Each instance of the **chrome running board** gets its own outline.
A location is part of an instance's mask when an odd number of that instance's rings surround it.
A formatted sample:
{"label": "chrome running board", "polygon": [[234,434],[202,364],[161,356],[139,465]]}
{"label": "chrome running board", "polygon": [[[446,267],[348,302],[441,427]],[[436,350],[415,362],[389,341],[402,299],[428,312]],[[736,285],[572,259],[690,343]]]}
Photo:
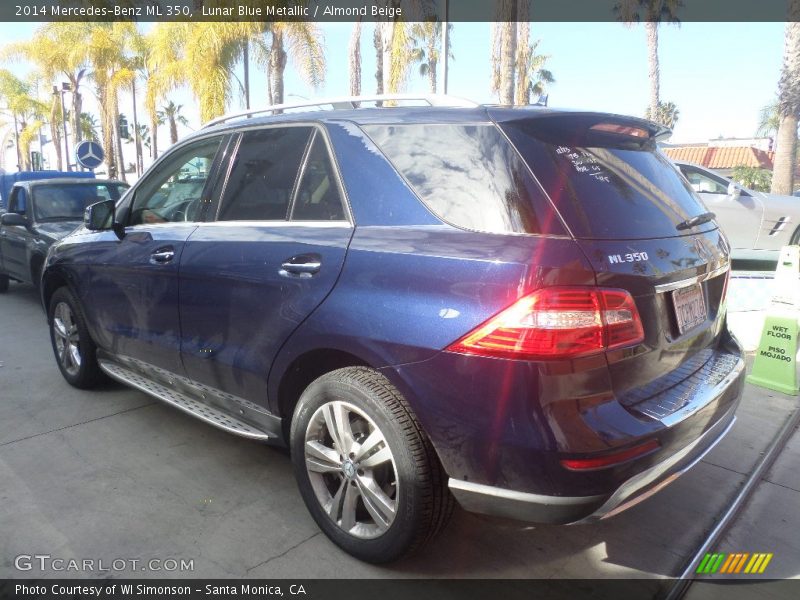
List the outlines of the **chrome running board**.
{"label": "chrome running board", "polygon": [[260,440],[274,440],[274,436],[224,411],[194,399],[190,395],[168,387],[114,362],[101,359],[99,363],[100,368],[112,378],[145,393],[230,433],[251,439]]}

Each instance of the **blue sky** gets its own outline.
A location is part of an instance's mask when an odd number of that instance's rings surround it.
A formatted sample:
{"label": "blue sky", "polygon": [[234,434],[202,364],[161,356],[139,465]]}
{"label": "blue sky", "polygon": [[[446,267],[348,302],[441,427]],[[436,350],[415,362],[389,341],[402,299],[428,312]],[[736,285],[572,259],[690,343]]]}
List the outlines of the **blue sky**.
{"label": "blue sky", "polygon": [[[660,30],[661,100],[675,102],[680,110],[680,117],[671,142],[705,141],[714,137],[748,137],[755,134],[760,110],[774,99],[781,65],[784,23],[684,23],[679,26],[662,26]],[[648,101],[648,79],[645,32],[642,26],[626,27],[618,23],[532,23],[532,39],[540,39],[540,51],[551,56],[547,66],[555,74],[556,82],[549,90],[551,106],[605,111],[642,116]],[[495,100],[489,90],[490,23],[455,23],[452,37],[454,59],[450,67],[449,93],[484,102]],[[290,66],[287,70],[285,92],[305,97],[346,95],[348,91],[347,50],[352,24],[339,23],[320,25],[325,40],[328,68],[325,86],[315,91],[299,79]],[[365,23],[362,38],[364,94],[374,92],[374,51],[372,47],[372,26]],[[0,42],[30,38],[36,24],[0,23]],[[258,66],[251,75],[252,105],[265,105],[266,81]],[[184,113],[196,128],[198,120],[189,91],[176,91],[173,95],[176,102],[184,105]],[[409,76],[406,92],[427,92],[427,82],[414,71]],[[121,111],[130,115],[131,97],[122,96]],[[30,68],[23,63],[10,66],[17,74],[24,75]],[[242,104],[237,96],[229,109],[238,111]],[[87,109],[91,111],[93,103],[88,97]]]}

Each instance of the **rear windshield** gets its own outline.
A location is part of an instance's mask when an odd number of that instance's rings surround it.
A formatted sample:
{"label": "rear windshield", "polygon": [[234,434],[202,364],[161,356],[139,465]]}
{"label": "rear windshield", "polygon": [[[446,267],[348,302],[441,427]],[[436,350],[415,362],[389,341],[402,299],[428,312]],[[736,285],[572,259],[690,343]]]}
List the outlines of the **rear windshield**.
{"label": "rear windshield", "polygon": [[531,175],[525,164],[495,125],[418,124],[404,125],[368,125],[363,128],[430,210],[445,222],[470,230],[497,233],[520,233],[566,235],[564,228],[546,197]]}
{"label": "rear windshield", "polygon": [[33,190],[35,217],[37,221],[58,220],[82,220],[85,208],[92,204],[107,200],[117,201],[129,186],[122,184],[101,184],[88,183],[84,184],[46,184],[34,186]]}
{"label": "rear windshield", "polygon": [[559,135],[559,128],[546,123],[547,118],[507,122],[502,126],[531,168],[576,237],[586,239],[638,239],[671,237],[713,230],[716,226],[713,221],[684,231],[678,230],[676,226],[689,218],[705,213],[706,209],[669,160],[650,143],[628,143],[610,138],[602,142],[570,132]]}

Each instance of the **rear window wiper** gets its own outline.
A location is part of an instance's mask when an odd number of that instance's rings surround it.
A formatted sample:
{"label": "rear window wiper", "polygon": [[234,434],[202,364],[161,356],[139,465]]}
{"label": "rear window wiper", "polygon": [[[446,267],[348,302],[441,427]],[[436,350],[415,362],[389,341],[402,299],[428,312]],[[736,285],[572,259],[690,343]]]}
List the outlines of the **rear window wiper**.
{"label": "rear window wiper", "polygon": [[692,228],[706,223],[712,220],[716,217],[715,213],[711,212],[706,212],[688,219],[676,225],[676,229],[681,230],[691,229]]}

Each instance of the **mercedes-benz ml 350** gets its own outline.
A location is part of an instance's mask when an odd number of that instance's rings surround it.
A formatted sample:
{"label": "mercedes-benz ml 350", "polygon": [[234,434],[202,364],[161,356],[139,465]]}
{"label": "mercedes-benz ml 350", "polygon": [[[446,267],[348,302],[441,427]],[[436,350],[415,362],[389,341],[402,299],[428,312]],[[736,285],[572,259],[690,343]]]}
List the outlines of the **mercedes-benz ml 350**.
{"label": "mercedes-benz ml 350", "polygon": [[649,121],[615,115],[524,107],[448,106],[440,97],[427,106],[361,107],[350,101],[332,102],[333,109],[226,117],[173,146],[120,201],[99,203],[88,208],[84,226],[50,249],[41,286],[57,364],[69,384],[87,389],[107,375],[236,435],[289,445],[301,496],[320,528],[345,551],[371,562],[390,561],[425,544],[444,526],[456,502],[467,510],[542,523],[586,522],[609,516],[653,493],[697,462],[731,427],[743,384],[742,351],[727,330],[725,298],[730,266],[728,241],[686,180],[655,146],[669,131]]}

